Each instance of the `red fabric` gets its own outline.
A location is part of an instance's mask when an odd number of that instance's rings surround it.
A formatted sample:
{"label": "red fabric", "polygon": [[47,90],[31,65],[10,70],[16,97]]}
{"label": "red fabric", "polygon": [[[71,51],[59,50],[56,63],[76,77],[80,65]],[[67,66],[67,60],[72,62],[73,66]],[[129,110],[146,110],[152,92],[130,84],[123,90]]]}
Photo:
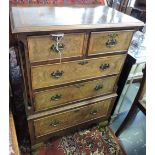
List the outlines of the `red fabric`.
{"label": "red fabric", "polygon": [[42,0],[30,0],[30,2],[27,0],[17,0],[19,1],[15,0],[9,0],[11,4],[47,4],[45,3],[50,4],[100,4],[104,5],[105,4],[105,0],[67,0],[65,3],[64,0],[46,0],[48,1]]}
{"label": "red fabric", "polygon": [[50,4],[64,4],[64,0],[48,0],[47,3]]}

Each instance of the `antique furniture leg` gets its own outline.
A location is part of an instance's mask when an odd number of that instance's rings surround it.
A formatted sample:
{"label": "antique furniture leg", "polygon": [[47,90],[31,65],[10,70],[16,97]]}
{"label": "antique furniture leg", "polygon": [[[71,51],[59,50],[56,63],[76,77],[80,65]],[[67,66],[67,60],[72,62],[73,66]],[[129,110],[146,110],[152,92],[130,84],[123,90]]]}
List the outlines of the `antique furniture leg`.
{"label": "antique furniture leg", "polygon": [[[121,108],[123,104],[127,93],[134,80],[134,77],[132,77],[128,82],[128,76],[127,79],[124,85],[124,86],[128,83],[127,87],[125,91],[122,99],[119,105],[117,106],[120,106],[116,109],[118,109],[116,113],[116,115],[120,113]],[[137,66],[136,66],[133,72],[133,74],[135,74],[137,69]],[[131,70],[129,73],[130,75]],[[120,96],[122,94],[121,92]],[[132,69],[132,68],[131,67],[131,69]],[[123,87],[123,89],[124,89],[124,88]],[[122,91],[123,93],[123,90]]]}
{"label": "antique furniture leg", "polygon": [[139,106],[138,107],[139,103],[139,99],[143,90],[144,90],[143,87],[144,89],[146,78],[146,68],[144,71],[143,77],[139,90],[133,103],[126,117],[123,122],[118,129],[115,134],[117,136],[119,136],[121,132],[126,126],[127,124],[131,119],[135,113],[137,109]]}
{"label": "antique furniture leg", "polygon": [[118,102],[122,93],[123,89],[125,85],[130,72],[133,65],[133,63],[134,65],[136,61],[131,55],[127,54],[126,60],[123,67],[122,72],[121,71],[120,77],[118,81],[118,86],[119,86],[117,90],[117,95],[118,95],[115,101],[114,106],[112,110],[112,115],[113,115],[116,108]]}

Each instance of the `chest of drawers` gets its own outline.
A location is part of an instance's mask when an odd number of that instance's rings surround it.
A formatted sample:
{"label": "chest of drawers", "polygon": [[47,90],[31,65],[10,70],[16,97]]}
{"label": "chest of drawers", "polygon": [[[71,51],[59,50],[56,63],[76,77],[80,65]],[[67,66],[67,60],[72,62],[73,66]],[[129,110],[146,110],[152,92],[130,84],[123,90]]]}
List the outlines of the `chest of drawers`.
{"label": "chest of drawers", "polygon": [[64,132],[70,129],[100,121],[109,121],[115,98],[116,97],[117,81],[125,60],[127,51],[131,41],[133,33],[139,28],[143,26],[143,23],[135,19],[110,8],[106,6],[92,6],[86,6],[59,7],[47,6],[11,7],[10,16],[12,32],[17,37],[21,65],[23,77],[25,105],[25,107],[30,134],[31,143],[34,145],[47,139],[57,134],[62,131]]}

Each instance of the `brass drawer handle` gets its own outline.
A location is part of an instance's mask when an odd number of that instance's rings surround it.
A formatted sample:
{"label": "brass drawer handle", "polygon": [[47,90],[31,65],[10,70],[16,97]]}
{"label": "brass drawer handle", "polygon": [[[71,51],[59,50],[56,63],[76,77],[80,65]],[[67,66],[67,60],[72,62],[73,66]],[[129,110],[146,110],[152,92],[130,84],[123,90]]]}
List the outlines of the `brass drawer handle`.
{"label": "brass drawer handle", "polygon": [[57,79],[63,76],[64,72],[65,71],[60,71],[58,70],[53,72],[52,71],[51,76],[56,79]]}
{"label": "brass drawer handle", "polygon": [[92,110],[94,111],[90,112],[91,115],[96,115],[98,111],[96,110]]}
{"label": "brass drawer handle", "polygon": [[103,88],[103,85],[97,84],[94,89],[96,90],[94,91],[97,91]]}
{"label": "brass drawer handle", "polygon": [[108,39],[108,41],[106,43],[106,47],[111,48],[115,46],[117,44],[117,40],[115,39]]}
{"label": "brass drawer handle", "polygon": [[77,64],[83,65],[88,64],[88,61],[86,60],[82,60],[84,61],[81,61]]}
{"label": "brass drawer handle", "polygon": [[101,70],[104,70],[110,67],[110,64],[101,64],[100,67]]}
{"label": "brass drawer handle", "polygon": [[49,125],[49,126],[56,127],[61,123],[57,120],[53,120]]}
{"label": "brass drawer handle", "polygon": [[59,43],[57,44],[53,44],[50,49],[55,52],[58,53],[64,49],[64,44],[63,43]]}
{"label": "brass drawer handle", "polygon": [[62,95],[60,94],[56,94],[56,95],[51,97],[51,100],[56,101],[60,100],[62,97]]}
{"label": "brass drawer handle", "polygon": [[106,43],[106,47],[110,48],[114,47],[117,43],[116,37],[118,37],[118,34],[114,33],[112,34],[107,35],[110,37]]}
{"label": "brass drawer handle", "polygon": [[51,34],[49,35],[51,39],[55,41],[55,42],[59,42],[63,39],[64,35],[64,33],[61,33],[57,34]]}
{"label": "brass drawer handle", "polygon": [[64,48],[64,44],[62,43],[60,43],[64,36],[64,34],[50,34],[50,38],[54,41],[56,42],[51,46],[51,48],[50,49],[55,52],[57,53],[62,51],[61,50],[65,49]]}
{"label": "brass drawer handle", "polygon": [[73,85],[78,88],[85,86],[85,84],[81,83]]}

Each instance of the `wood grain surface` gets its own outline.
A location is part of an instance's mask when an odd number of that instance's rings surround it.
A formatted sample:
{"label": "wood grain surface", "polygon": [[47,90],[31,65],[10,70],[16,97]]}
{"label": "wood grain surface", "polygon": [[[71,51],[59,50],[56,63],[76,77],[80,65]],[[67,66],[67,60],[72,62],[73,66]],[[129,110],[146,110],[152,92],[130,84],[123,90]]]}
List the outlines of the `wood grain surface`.
{"label": "wood grain surface", "polygon": [[[112,77],[102,78],[98,80],[95,80],[87,82],[84,82],[72,85],[69,85],[65,87],[62,87],[40,92],[34,93],[34,103],[35,109],[36,111],[40,111],[46,109],[53,108],[68,104],[70,102],[87,98],[89,98],[102,95],[105,94],[114,92],[113,91],[114,85],[116,81],[117,77],[118,76],[110,76]],[[55,100],[54,98],[55,96]]]}
{"label": "wood grain surface", "polygon": [[[52,40],[51,36],[49,35],[43,35],[41,36],[34,36],[28,37],[28,41],[29,55],[30,62],[46,61],[56,59],[60,59],[60,55],[59,52],[55,52],[55,51],[51,49],[52,45],[55,45],[56,43],[56,41]],[[60,43],[64,45],[64,48],[60,51],[61,53],[61,57],[62,59],[68,57],[73,57],[82,56],[84,39],[84,33],[74,33],[72,34],[64,34],[64,37],[63,37],[61,42]]]}
{"label": "wood grain surface", "polygon": [[[75,81],[89,78],[94,77],[105,76],[111,74],[118,74],[123,64],[125,59],[125,55],[116,55],[118,56],[114,56],[104,57],[77,61],[67,62],[59,64],[53,64],[38,66],[33,66],[31,71],[32,81],[32,88],[34,89],[51,86],[52,85],[56,85]],[[107,65],[105,64],[109,64],[109,67],[105,69],[104,70],[100,68],[103,65]],[[58,72],[60,75],[57,79],[55,76],[52,75],[54,74]],[[84,61],[85,64],[83,64],[83,61]],[[80,64],[82,63],[83,65]]]}
{"label": "wood grain surface", "polygon": [[[132,40],[132,36],[134,31],[109,31],[105,32],[92,32],[91,35],[89,47],[88,55],[102,53],[118,51],[126,51],[128,48],[130,44],[131,38]],[[115,45],[108,47],[110,46],[107,46],[108,41],[112,41],[112,39],[116,39],[116,44],[113,44]],[[112,35],[117,35],[113,37],[112,36]]]}
{"label": "wood grain surface", "polygon": [[73,6],[61,6],[57,7],[51,6],[25,6],[11,7],[10,14],[11,24],[13,33],[30,32],[46,31],[63,30],[84,29],[89,29],[106,28],[111,27],[109,28],[132,27],[144,26],[144,23],[132,17],[122,13],[107,6],[97,5],[75,5]]}
{"label": "wood grain surface", "polygon": [[85,121],[86,121],[97,118],[98,117],[104,116],[106,117],[111,101],[111,99],[107,100],[83,107],[79,108],[74,108],[76,109],[72,110],[58,114],[53,115],[39,119],[35,120],[34,122],[35,132],[35,136],[38,137],[42,136],[46,134],[60,130],[63,128],[81,123]]}

